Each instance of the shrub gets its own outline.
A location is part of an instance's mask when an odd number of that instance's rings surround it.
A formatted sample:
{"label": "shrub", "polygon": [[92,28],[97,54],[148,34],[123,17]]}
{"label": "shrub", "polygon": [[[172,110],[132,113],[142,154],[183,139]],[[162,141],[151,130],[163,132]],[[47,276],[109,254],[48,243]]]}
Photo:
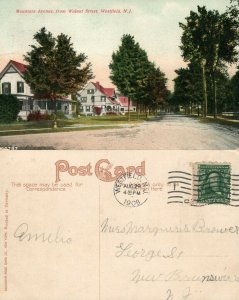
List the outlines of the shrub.
{"label": "shrub", "polygon": [[9,123],[17,120],[17,116],[20,110],[19,106],[19,102],[17,98],[15,96],[11,95],[0,95],[0,122],[3,123]]}
{"label": "shrub", "polygon": [[115,112],[106,112],[106,115],[119,115]]}
{"label": "shrub", "polygon": [[43,114],[39,111],[35,111],[37,112],[33,112],[29,113],[28,118],[27,116],[27,121],[35,121],[48,120],[52,120],[53,118],[53,116],[48,114],[47,112]]}
{"label": "shrub", "polygon": [[100,115],[102,110],[102,107],[94,107],[94,110],[96,115]]}
{"label": "shrub", "polygon": [[57,119],[66,119],[66,117],[63,111],[57,111],[56,115],[57,117]]}

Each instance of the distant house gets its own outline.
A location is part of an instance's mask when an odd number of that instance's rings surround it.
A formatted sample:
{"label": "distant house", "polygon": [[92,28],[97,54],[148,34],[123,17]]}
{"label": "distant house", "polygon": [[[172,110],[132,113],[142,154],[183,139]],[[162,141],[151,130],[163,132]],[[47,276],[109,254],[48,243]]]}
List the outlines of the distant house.
{"label": "distant house", "polygon": [[[31,90],[29,85],[25,82],[24,77],[24,72],[27,70],[27,66],[14,60],[10,60],[0,74],[0,94],[10,94],[14,95],[18,98],[20,107],[20,111],[19,116],[26,120],[28,113],[35,111],[46,112],[51,113],[55,111],[55,104],[53,100],[45,99],[36,99],[33,94]],[[63,111],[66,114],[71,114],[75,109],[74,101],[73,101],[68,97],[59,97],[56,102],[57,110]]]}
{"label": "distant house", "polygon": [[[129,98],[124,96],[118,96],[117,99],[120,105],[120,112],[123,113],[128,112]],[[136,111],[136,107],[132,102],[131,100],[130,103],[130,111],[134,112]]]}
{"label": "distant house", "polygon": [[116,94],[114,88],[105,88],[98,82],[89,82],[78,94],[78,101],[80,102],[81,106],[80,105],[81,114],[88,115],[103,115],[109,113],[119,113],[120,111],[120,105],[116,98]]}
{"label": "distant house", "polygon": [[[79,92],[78,96],[78,100],[81,105],[81,114],[88,115],[95,115],[99,114],[101,115],[108,114],[112,113],[123,114],[128,111],[128,97],[121,96],[117,95],[114,88],[105,88],[98,82],[90,82]],[[130,100],[130,111],[136,111],[136,107],[132,103]]]}

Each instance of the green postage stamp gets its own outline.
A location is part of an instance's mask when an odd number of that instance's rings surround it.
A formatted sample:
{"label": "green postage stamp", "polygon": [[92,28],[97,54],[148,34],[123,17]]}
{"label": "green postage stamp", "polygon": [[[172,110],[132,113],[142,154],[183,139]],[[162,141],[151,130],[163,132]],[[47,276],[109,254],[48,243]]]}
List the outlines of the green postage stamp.
{"label": "green postage stamp", "polygon": [[226,163],[195,163],[193,186],[194,185],[195,196],[194,201],[200,204],[230,204],[231,182],[231,168],[230,164]]}

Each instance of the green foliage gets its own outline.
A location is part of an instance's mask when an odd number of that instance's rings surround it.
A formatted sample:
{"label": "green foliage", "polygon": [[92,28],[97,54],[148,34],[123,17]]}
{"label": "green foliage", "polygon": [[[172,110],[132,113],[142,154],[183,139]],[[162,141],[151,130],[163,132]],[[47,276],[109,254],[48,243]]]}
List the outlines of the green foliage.
{"label": "green foliage", "polygon": [[147,82],[145,86],[145,90],[146,92],[144,95],[144,101],[145,103],[150,109],[157,110],[158,108],[166,103],[169,95],[169,92],[166,86],[167,80],[164,73],[159,68],[155,67],[152,63],[152,67],[149,73],[148,72]]}
{"label": "green foliage", "polygon": [[64,113],[64,112],[59,110],[58,112],[57,110],[56,117],[58,119],[66,119],[66,117]]}
{"label": "green foliage", "polygon": [[31,51],[24,56],[28,64],[27,70],[24,75],[25,80],[30,86],[36,98],[56,99],[79,91],[86,82],[93,77],[91,69],[91,64],[86,62],[87,58],[84,53],[77,54],[73,48],[73,44],[71,42],[71,38],[62,33],[55,38],[54,36],[43,27],[33,36],[37,44],[35,45],[31,45]]}
{"label": "green foliage", "polygon": [[139,94],[141,86],[143,85],[147,77],[147,70],[149,66],[149,63],[147,55],[145,51],[141,49],[138,43],[136,43],[133,36],[127,34],[122,37],[120,46],[118,50],[112,54],[112,60],[109,66],[111,73],[110,78],[117,87],[121,93],[129,97],[135,101],[137,101],[137,94]]}
{"label": "green foliage", "polygon": [[181,48],[183,57],[185,61],[200,63],[202,70],[204,104],[204,113],[206,116],[207,110],[207,80],[206,73],[210,73],[211,84],[210,88],[212,88],[212,98],[214,109],[214,114],[216,117],[217,111],[217,94],[216,87],[217,79],[216,77],[218,70],[223,63],[233,63],[237,61],[238,51],[237,47],[239,39],[238,27],[239,23],[238,18],[238,11],[233,8],[228,9],[225,13],[220,14],[217,10],[211,10],[207,11],[205,6],[202,7],[198,6],[198,12],[190,11],[190,16],[186,18],[186,24],[180,23],[180,26],[183,30],[181,41],[182,43],[180,47]]}
{"label": "green foliage", "polygon": [[112,54],[112,60],[109,66],[111,73],[110,78],[117,87],[120,92],[138,104],[148,108],[156,108],[165,101],[168,92],[166,86],[166,80],[165,76],[153,63],[149,61],[146,51],[141,48],[138,43],[136,43],[133,36],[127,34],[122,37],[120,46],[118,50]]}
{"label": "green foliage", "polygon": [[9,123],[15,121],[16,121],[18,113],[20,112],[19,103],[18,99],[15,96],[11,95],[6,95],[2,94],[4,95],[0,95],[0,122],[3,123]]}
{"label": "green foliage", "polygon": [[[175,90],[172,98],[170,102],[171,105],[176,106],[181,105],[187,107],[196,107],[201,106],[202,101],[203,97],[202,90],[202,79],[199,65],[195,63],[193,64],[189,64],[187,68],[183,68],[176,70],[177,76],[174,81],[175,83]],[[229,77],[226,71],[225,67],[221,66],[219,70],[218,69],[216,73],[217,83],[218,89],[217,87],[218,112],[228,111],[233,110],[233,103]],[[212,78],[210,72],[206,72],[206,78],[208,83],[207,96],[209,100],[208,107],[208,114],[214,114],[213,89]]]}
{"label": "green foliage", "polygon": [[174,106],[181,105],[185,107],[195,105],[199,106],[201,104],[202,96],[202,82],[200,66],[198,64],[194,63],[195,64],[191,64],[186,68],[181,68],[175,71],[177,75],[177,76],[174,80],[175,84],[173,97],[171,99],[170,104]]}
{"label": "green foliage", "polygon": [[221,14],[216,10],[211,10],[207,11],[205,6],[202,7],[198,6],[198,12],[190,11],[190,16],[186,18],[187,23],[185,24],[180,23],[180,26],[183,30],[183,34],[181,40],[182,44],[180,47],[182,51],[184,59],[187,61],[197,60],[199,62],[203,59],[205,59],[208,67],[213,68],[218,65],[219,62],[226,62],[231,63],[236,61],[237,51],[236,47],[238,44],[238,20],[227,12]]}
{"label": "green foliage", "polygon": [[235,75],[231,78],[230,84],[231,96],[231,100],[230,102],[231,106],[231,110],[239,112],[239,70],[238,70]]}

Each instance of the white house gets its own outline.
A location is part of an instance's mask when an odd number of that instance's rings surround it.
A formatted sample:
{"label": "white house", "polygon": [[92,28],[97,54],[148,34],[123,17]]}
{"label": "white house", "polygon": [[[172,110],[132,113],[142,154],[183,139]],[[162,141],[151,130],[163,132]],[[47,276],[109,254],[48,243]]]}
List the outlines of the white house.
{"label": "white house", "polygon": [[[46,112],[51,113],[55,111],[55,105],[54,101],[47,99],[35,99],[29,85],[25,82],[24,77],[24,73],[27,69],[27,65],[11,60],[9,62],[0,74],[0,94],[10,94],[14,95],[18,98],[20,107],[20,111],[19,115],[25,120],[30,112],[39,111],[44,113]],[[75,106],[74,101],[71,100],[70,97],[59,97],[56,102],[57,110],[61,110],[66,114],[72,114],[73,111],[75,111]]]}
{"label": "white house", "polygon": [[[105,88],[98,82],[89,82],[78,94],[78,100],[81,105],[81,114],[88,115],[102,115],[114,113],[119,114],[123,114],[128,111],[128,98],[123,96],[117,96],[114,88]],[[130,101],[130,111],[136,111],[136,106],[132,105],[132,101]]]}
{"label": "white house", "polygon": [[130,111],[134,112],[136,111],[136,107],[132,102],[131,100],[130,103],[130,107],[128,107],[129,105],[129,98],[127,97],[118,95],[117,98],[118,101],[120,105],[120,112],[123,113],[128,112],[128,109],[130,109]]}
{"label": "white house", "polygon": [[99,82],[93,83],[95,82],[89,82],[78,94],[78,100],[80,103],[81,114],[88,115],[103,115],[109,113],[119,113],[120,111],[120,104],[117,100],[116,98],[116,94],[114,88],[104,88]]}

